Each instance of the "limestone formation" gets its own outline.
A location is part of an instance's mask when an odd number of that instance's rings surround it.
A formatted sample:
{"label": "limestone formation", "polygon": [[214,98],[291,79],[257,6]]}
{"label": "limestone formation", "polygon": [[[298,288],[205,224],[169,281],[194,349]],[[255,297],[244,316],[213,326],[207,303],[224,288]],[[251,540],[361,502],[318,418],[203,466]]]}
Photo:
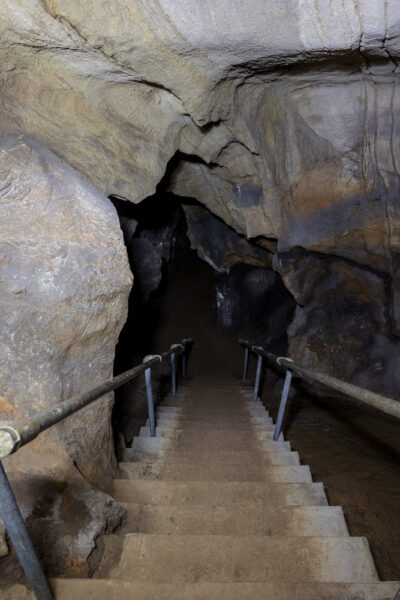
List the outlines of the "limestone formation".
{"label": "limestone formation", "polygon": [[249,243],[245,236],[240,236],[231,228],[207,210],[199,206],[185,204],[184,209],[187,225],[187,232],[192,248],[197,250],[198,255],[220,273],[228,272],[236,264],[241,263],[261,267],[272,267],[272,254],[265,250]]}
{"label": "limestone formation", "polygon": [[[126,317],[127,301],[132,279],[116,211],[108,199],[82,176],[39,143],[23,135],[8,135],[0,138],[0,304],[3,317],[0,326],[0,419],[7,420],[34,415],[52,405],[90,388],[112,376],[115,344]],[[54,572],[76,574],[90,572],[96,539],[103,530],[117,526],[124,512],[106,492],[109,488],[116,467],[110,421],[113,399],[111,394],[41,435],[35,441],[3,461],[38,550],[43,553],[50,545],[58,550],[45,555],[45,566]],[[80,535],[74,536],[74,529],[82,527]]]}
{"label": "limestone formation", "polygon": [[138,231],[137,235],[133,238],[128,250],[131,260],[136,283],[139,288],[138,291],[143,302],[146,302],[150,293],[158,288],[162,278],[162,269],[164,264],[169,260],[174,238],[173,235],[178,223],[179,213],[177,209],[160,222],[159,219],[154,218],[155,224],[151,227],[145,227]]}

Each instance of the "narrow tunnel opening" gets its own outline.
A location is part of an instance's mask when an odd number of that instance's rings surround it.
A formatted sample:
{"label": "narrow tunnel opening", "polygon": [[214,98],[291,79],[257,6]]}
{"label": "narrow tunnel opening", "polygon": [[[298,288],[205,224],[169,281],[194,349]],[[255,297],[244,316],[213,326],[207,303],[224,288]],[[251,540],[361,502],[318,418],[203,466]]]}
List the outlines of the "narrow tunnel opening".
{"label": "narrow tunnel opening", "polygon": [[[291,319],[295,304],[280,278],[270,267],[270,253],[254,245],[254,256],[249,255],[250,244],[194,199],[182,198],[161,189],[157,194],[137,205],[113,198],[123,229],[134,281],[129,303],[128,317],[116,349],[115,370],[117,374],[140,362],[146,354],[162,352],[187,337],[193,338],[194,345],[189,364],[189,377],[228,377],[238,381],[242,371],[242,350],[238,342],[240,336],[264,345],[283,355],[287,350],[287,326]],[[144,424],[147,412],[144,382],[139,379],[117,391],[113,419],[116,446],[129,445],[140,426]],[[156,377],[156,395],[161,395],[169,386],[168,369],[159,368]]]}

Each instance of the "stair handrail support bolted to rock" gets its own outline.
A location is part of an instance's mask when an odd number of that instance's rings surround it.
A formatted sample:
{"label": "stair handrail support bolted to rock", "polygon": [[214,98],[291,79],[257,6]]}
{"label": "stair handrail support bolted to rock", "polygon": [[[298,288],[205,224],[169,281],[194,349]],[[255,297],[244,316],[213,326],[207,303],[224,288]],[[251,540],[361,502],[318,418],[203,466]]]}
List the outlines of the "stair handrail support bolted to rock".
{"label": "stair handrail support bolted to rock", "polygon": [[184,348],[183,344],[174,344],[170,346],[171,354],[171,385],[172,395],[176,397],[176,359],[176,353],[179,348],[183,354],[184,352]]}
{"label": "stair handrail support bolted to rock", "polygon": [[[75,396],[45,410],[32,417],[24,418],[11,422],[0,421],[0,459],[9,456],[34,439],[42,432],[89,405],[106,394],[131,381],[145,372],[147,395],[149,410],[150,436],[155,437],[155,422],[151,380],[151,367],[160,362],[177,350],[184,351],[186,344],[193,341],[188,338],[181,343],[173,345],[170,350],[160,355],[149,355],[144,358],[142,363],[128,370],[82,394]],[[37,600],[55,600],[34,549],[16,500],[1,461],[0,461],[0,514],[27,579],[31,586]]]}
{"label": "stair handrail support bolted to rock", "polygon": [[[263,356],[260,354],[258,354],[257,363],[256,375],[254,389],[253,394],[253,398],[256,399],[259,397],[259,390],[261,377],[261,373]],[[252,350],[257,353],[256,351],[257,347],[253,346]]]}
{"label": "stair handrail support bolted to rock", "polygon": [[[273,437],[273,441],[278,441],[280,435],[287,402],[293,375],[293,371],[287,367],[284,384],[281,396],[280,404],[274,432]],[[280,366],[280,358],[278,358],[277,362]]]}
{"label": "stair handrail support bolted to rock", "polygon": [[24,521],[1,460],[0,461],[0,515],[18,558],[25,574],[30,584],[35,595],[38,600],[55,600],[51,591],[45,575],[38,559],[27,530]]}
{"label": "stair handrail support bolted to rock", "polygon": [[186,338],[182,340],[183,351],[182,354],[181,370],[182,368],[182,378],[186,378],[187,374],[187,346],[193,343],[191,338]]}
{"label": "stair handrail support bolted to rock", "polygon": [[253,396],[254,400],[258,397],[261,372],[261,359],[263,357],[279,367],[286,369],[285,381],[281,397],[277,420],[273,438],[276,442],[280,434],[292,378],[295,376],[311,380],[323,385],[360,402],[366,404],[394,417],[400,418],[400,402],[369,390],[344,381],[335,377],[318,372],[298,364],[288,357],[279,357],[273,353],[269,353],[260,346],[255,346],[240,338],[239,343],[256,354],[258,358],[257,363],[257,370]]}
{"label": "stair handrail support bolted to rock", "polygon": [[[153,393],[152,389],[151,366],[149,366],[145,371],[146,394],[147,398],[148,412],[150,435],[150,437],[156,437],[156,428],[154,406]],[[146,364],[152,361],[157,358],[161,364],[162,360],[162,355],[146,355],[143,360],[143,364]]]}
{"label": "stair handrail support bolted to rock", "polygon": [[249,354],[249,350],[250,344],[246,340],[240,339],[239,340],[239,344],[241,344],[244,348],[244,355],[243,374],[242,381],[245,382],[247,381],[248,367]]}

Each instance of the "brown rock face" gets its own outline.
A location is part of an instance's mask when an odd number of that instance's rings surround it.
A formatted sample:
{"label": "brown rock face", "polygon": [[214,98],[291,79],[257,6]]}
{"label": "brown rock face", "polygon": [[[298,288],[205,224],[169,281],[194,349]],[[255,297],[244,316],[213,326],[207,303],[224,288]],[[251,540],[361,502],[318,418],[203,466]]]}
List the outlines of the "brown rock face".
{"label": "brown rock face", "polygon": [[278,254],[276,264],[286,284],[298,303],[292,322],[288,330],[289,343],[289,355],[300,363],[380,393],[399,399],[400,373],[399,340],[392,334],[389,314],[390,302],[390,284],[388,278],[383,278],[381,274],[358,266],[345,260],[311,253],[298,249],[288,253]]}
{"label": "brown rock face", "polygon": [[[82,176],[37,142],[21,135],[0,138],[0,283],[0,302],[3,318],[0,327],[0,419],[11,420],[34,414],[91,387],[112,376],[115,344],[126,317],[127,300],[132,280],[116,212],[109,200]],[[46,554],[45,564],[52,572],[76,574],[87,573],[90,569],[89,557],[94,550],[96,537],[107,528],[115,528],[124,512],[106,493],[94,489],[107,490],[116,464],[110,422],[113,399],[110,395],[41,435],[35,441],[3,461],[39,550],[55,545],[58,551]],[[83,527],[79,536],[74,534],[81,523]]]}

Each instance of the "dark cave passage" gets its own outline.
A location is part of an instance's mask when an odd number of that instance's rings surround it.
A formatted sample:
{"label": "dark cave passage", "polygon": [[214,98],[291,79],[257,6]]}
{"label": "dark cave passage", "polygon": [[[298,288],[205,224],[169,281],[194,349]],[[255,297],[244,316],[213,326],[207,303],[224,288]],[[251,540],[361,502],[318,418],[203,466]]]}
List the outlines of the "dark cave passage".
{"label": "dark cave passage", "polygon": [[[172,211],[178,212],[175,228],[171,230],[171,242],[170,258],[159,265],[160,273],[160,281],[158,287],[143,298],[143,289],[149,276],[149,271],[137,270],[133,261],[133,271],[135,275],[135,283],[131,296],[128,320],[120,339],[120,343],[117,349],[116,370],[121,371],[128,367],[133,361],[149,353],[161,352],[169,348],[172,343],[177,343],[184,338],[191,337],[195,344],[190,361],[190,377],[209,372],[226,372],[233,376],[240,371],[241,352],[237,342],[237,337],[233,332],[225,331],[218,323],[216,287],[216,274],[209,265],[198,257],[196,251],[191,249],[187,236],[184,218],[175,199],[167,201],[161,227],[169,219]],[[146,226],[146,217],[138,218],[143,231]]]}
{"label": "dark cave passage", "polygon": [[[241,372],[241,351],[238,341],[239,337],[245,337],[256,343],[267,344],[272,350],[284,354],[287,350],[287,328],[293,314],[295,302],[269,264],[270,254],[254,246],[266,264],[262,266],[261,258],[251,261],[240,255],[241,248],[226,248],[233,240],[240,243],[242,238],[216,217],[191,199],[182,199],[174,195],[161,192],[137,206],[114,200],[121,219],[135,282],[130,298],[128,319],[120,338],[116,353],[116,373],[121,372],[148,353],[157,353],[186,337],[192,337],[195,343],[190,361],[191,375],[227,374],[237,377]],[[197,221],[191,220],[190,210],[200,211],[200,216],[195,212]],[[233,263],[226,265],[228,259]]]}
{"label": "dark cave passage", "polygon": [[167,281],[161,297],[156,299],[153,313],[155,318],[153,327],[152,342],[153,348],[168,348],[171,344],[189,336],[193,338],[194,344],[190,360],[190,377],[224,374],[234,377],[240,373],[241,350],[237,342],[237,336],[232,332],[224,330],[218,323],[215,281],[215,274],[211,267],[199,258],[194,250],[190,249],[186,236],[182,233],[178,236],[173,259],[168,267],[166,277]]}
{"label": "dark cave passage", "polygon": [[[128,318],[117,349],[116,371],[122,371],[139,362],[145,354],[163,351],[173,343],[189,336],[195,340],[189,363],[189,379],[227,376],[238,383],[242,373],[243,350],[238,343],[238,337],[245,337],[278,354],[285,355],[288,350],[287,330],[293,318],[295,303],[277,275],[270,269],[238,261],[228,269],[215,270],[215,247],[227,242],[221,238],[218,242],[213,223],[206,222],[209,228],[195,229],[192,222],[190,232],[181,199],[171,194],[159,194],[136,207],[116,202],[122,221],[135,219],[134,234],[130,242],[130,259],[135,278]],[[400,523],[395,511],[400,499],[398,488],[400,449],[395,424],[391,419],[371,414],[347,401],[310,395],[310,390],[296,384],[293,388],[285,421],[285,433],[306,464],[310,464],[315,481],[323,481],[331,504],[343,505],[351,536],[362,536],[367,534],[379,574],[383,579],[394,579],[400,577],[400,560],[396,549]],[[136,382],[117,392],[113,426],[118,433],[117,448],[122,436],[128,446],[148,416],[143,382]],[[264,365],[263,402],[276,419],[283,378]],[[168,369],[161,369],[156,375],[155,387],[160,398],[170,388]],[[255,359],[250,361],[249,378],[254,381]],[[194,238],[194,232],[204,237],[200,242]],[[189,206],[198,207],[194,200],[187,200]],[[197,251],[190,246],[197,243]],[[214,245],[214,254],[209,250]]]}

